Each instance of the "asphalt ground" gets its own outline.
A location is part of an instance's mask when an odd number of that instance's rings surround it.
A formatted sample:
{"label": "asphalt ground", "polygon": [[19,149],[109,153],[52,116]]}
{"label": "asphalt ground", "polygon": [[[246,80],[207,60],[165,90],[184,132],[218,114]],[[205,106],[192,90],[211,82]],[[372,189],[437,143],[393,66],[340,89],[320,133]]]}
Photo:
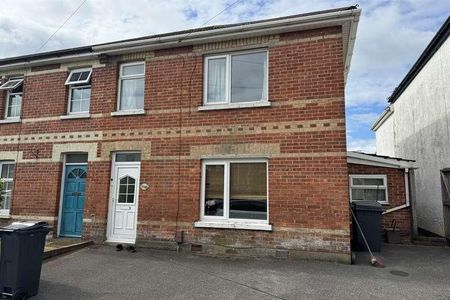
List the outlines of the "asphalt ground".
{"label": "asphalt ground", "polygon": [[386,268],[376,268],[369,265],[367,257],[359,254],[357,266],[334,263],[314,261],[264,259],[225,259],[205,257],[166,251],[140,249],[135,253],[125,251],[118,252],[111,246],[94,246],[44,262],[41,277],[40,291],[38,296],[31,299],[224,299],[450,299],[450,248],[396,245],[385,245],[381,254],[385,260]]}

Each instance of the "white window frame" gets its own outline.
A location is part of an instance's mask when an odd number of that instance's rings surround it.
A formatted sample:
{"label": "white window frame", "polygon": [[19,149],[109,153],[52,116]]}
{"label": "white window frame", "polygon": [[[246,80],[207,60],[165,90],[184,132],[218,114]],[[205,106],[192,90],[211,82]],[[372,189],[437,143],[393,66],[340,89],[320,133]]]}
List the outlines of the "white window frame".
{"label": "white window frame", "polygon": [[[87,117],[89,116],[91,100],[89,97],[89,103],[88,110],[86,111],[75,112],[71,112],[71,104],[72,100],[73,90],[79,88],[87,88],[87,87],[91,88],[90,79],[91,81],[92,72],[92,68],[83,68],[79,69],[75,69],[71,70],[66,80],[65,85],[68,85],[69,87],[68,99],[67,104],[67,116],[63,116],[60,118],[64,119],[78,116],[81,117]],[[69,81],[73,73],[84,72],[86,72],[89,71],[89,75],[86,80],[73,81]]]}
{"label": "white window frame", "polygon": [[[5,110],[4,119],[7,120],[19,120],[21,119],[22,109],[23,96],[23,92],[24,91],[20,92],[13,93],[12,90],[8,90],[7,93],[6,97]],[[8,111],[10,96],[14,96],[16,95],[21,95],[22,98],[20,104],[20,111],[19,116],[8,116]]]}
{"label": "white window frame", "polygon": [[[203,106],[223,106],[224,108],[227,106],[231,107],[248,106],[260,106],[269,103],[268,95],[269,87],[268,77],[269,71],[269,51],[266,49],[254,49],[256,50],[237,51],[224,54],[214,55],[209,55],[204,57],[203,99]],[[266,89],[265,93],[262,99],[258,101],[252,101],[232,103],[231,100],[231,57],[235,55],[250,54],[263,53],[261,52],[266,52],[266,63],[267,67],[265,79]],[[207,99],[208,91],[208,66],[209,60],[219,59],[224,57],[226,60],[226,86],[225,97],[224,101],[208,103]]]}
{"label": "white window frame", "polygon": [[[71,70],[66,80],[65,85],[73,85],[88,84],[90,81],[92,73],[92,68],[84,68],[80,69],[75,69]],[[89,71],[89,74],[87,78],[88,79],[75,81],[70,81],[70,79],[74,72],[75,73],[86,72]]]}
{"label": "white window frame", "polygon": [[[271,230],[272,226],[269,223],[269,164],[268,159],[253,158],[251,159],[210,159],[202,161],[201,178],[200,215],[200,221],[194,223],[195,227],[229,228],[238,229],[263,230]],[[266,175],[267,208],[266,219],[264,220],[248,219],[229,219],[229,199],[230,163],[266,163]],[[204,198],[205,196],[206,168],[209,165],[224,165],[224,216],[208,216],[204,214],[205,204]]]}
{"label": "white window frame", "polygon": [[[382,204],[389,204],[388,193],[387,179],[387,175],[381,174],[373,174],[369,175],[363,174],[351,174],[353,175],[349,175],[350,197],[350,201],[353,202],[362,201],[360,200],[353,200],[352,195],[352,189],[372,189],[376,190],[377,188],[380,189],[384,189],[385,193],[385,201],[376,201]],[[353,183],[353,179],[383,179],[383,185],[378,187],[374,185],[354,185]]]}
{"label": "white window frame", "polygon": [[[0,175],[1,176],[3,165],[11,165],[11,163],[14,167],[14,175],[15,177],[15,162],[13,161],[0,161]],[[10,209],[6,209],[0,208],[0,217],[9,217],[10,215]],[[0,178],[0,180],[5,183],[7,182],[11,182],[14,186],[14,176],[13,178]],[[12,199],[12,188],[11,190],[11,201]],[[10,202],[10,206],[12,203],[13,202]]]}
{"label": "white window frame", "polygon": [[[21,84],[23,83],[24,79],[25,78],[9,78],[7,81],[0,86],[0,90],[12,90],[16,88]],[[9,83],[13,81],[16,81],[16,84],[10,87],[4,87]]]}
{"label": "white window frame", "polygon": [[[120,112],[134,114],[138,114],[144,112],[145,104],[145,80],[146,66],[145,61],[139,61],[137,62],[124,63],[120,65],[120,67],[118,84],[118,88],[117,103],[116,112]],[[127,79],[140,79],[143,78],[144,80],[144,108],[140,109],[134,109],[122,110],[120,109],[121,103],[121,92],[122,80]],[[127,66],[132,66],[135,65],[143,65],[144,69],[143,73],[138,75],[123,75],[123,68]],[[121,114],[117,114],[115,115],[119,115]]]}
{"label": "white window frame", "polygon": [[89,114],[90,111],[91,97],[89,99],[89,103],[88,110],[86,111],[75,112],[71,112],[71,107],[73,90],[75,89],[82,88],[90,88],[92,93],[91,85],[70,85],[69,88],[69,96],[67,110],[67,114],[70,115],[84,115]]}

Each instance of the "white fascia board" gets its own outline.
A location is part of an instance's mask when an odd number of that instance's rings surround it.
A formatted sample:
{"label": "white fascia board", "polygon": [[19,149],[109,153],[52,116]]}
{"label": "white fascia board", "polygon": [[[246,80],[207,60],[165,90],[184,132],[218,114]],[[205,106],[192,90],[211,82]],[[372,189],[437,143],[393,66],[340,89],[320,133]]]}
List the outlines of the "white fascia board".
{"label": "white fascia board", "polygon": [[361,9],[355,9],[353,10],[343,11],[324,14],[264,22],[224,28],[182,34],[156,38],[151,38],[126,42],[93,46],[92,49],[99,54],[106,54],[113,55],[124,54],[139,51],[146,51],[167,48],[229,40],[233,39],[291,32],[294,31],[321,28],[332,26],[342,26],[343,30],[348,30],[348,34],[343,32],[344,54],[344,79],[346,80],[350,67],[359,19]]}
{"label": "white fascia board", "polygon": [[31,67],[49,64],[54,63],[59,63],[79,61],[91,59],[99,57],[98,56],[98,54],[92,53],[85,53],[87,54],[82,54],[58,57],[48,58],[47,59],[33,60],[28,62],[24,62],[16,63],[5,65],[0,66],[0,71],[4,71],[17,69],[25,67]]}
{"label": "white fascia board", "polygon": [[371,129],[372,131],[376,131],[394,112],[394,108],[393,108],[392,104],[388,106],[387,106],[383,112],[380,116],[375,122],[372,126]]}
{"label": "white fascia board", "polygon": [[398,159],[388,158],[374,157],[374,156],[361,153],[356,153],[351,151],[347,151],[347,163],[357,164],[391,168],[404,169],[416,169],[417,167],[414,162],[402,161],[396,160]]}
{"label": "white fascia board", "polygon": [[266,34],[272,30],[278,29],[279,32],[290,31],[286,29],[316,24],[323,24],[333,22],[341,24],[344,22],[353,20],[360,15],[360,9],[356,9],[354,10],[349,10],[309,16],[302,16],[295,18],[284,19],[237,26],[214,29],[168,36],[164,37],[151,38],[139,40],[120,42],[93,46],[93,51],[101,51],[108,54],[110,50],[154,44],[161,44],[175,41],[179,42],[183,39],[191,43],[199,39],[203,42],[209,38],[220,36],[222,40],[225,36],[230,35],[234,38],[238,35],[248,33],[253,36],[260,31]]}

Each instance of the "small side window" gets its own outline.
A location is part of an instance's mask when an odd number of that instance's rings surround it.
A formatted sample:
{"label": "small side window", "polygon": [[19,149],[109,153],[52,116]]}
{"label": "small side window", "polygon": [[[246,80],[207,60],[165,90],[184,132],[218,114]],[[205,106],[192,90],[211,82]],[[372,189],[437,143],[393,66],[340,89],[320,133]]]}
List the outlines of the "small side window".
{"label": "small side window", "polygon": [[387,181],[387,175],[350,175],[350,201],[361,201],[366,200],[377,201],[383,204],[388,204]]}

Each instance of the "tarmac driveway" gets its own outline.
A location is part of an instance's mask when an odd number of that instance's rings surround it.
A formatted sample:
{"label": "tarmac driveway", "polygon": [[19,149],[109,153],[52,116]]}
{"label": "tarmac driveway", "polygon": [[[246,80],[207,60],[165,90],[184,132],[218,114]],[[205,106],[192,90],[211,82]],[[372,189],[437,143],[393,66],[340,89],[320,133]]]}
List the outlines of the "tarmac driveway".
{"label": "tarmac driveway", "polygon": [[[164,251],[141,249],[136,253],[116,252],[113,247],[103,246],[94,246],[45,262],[43,266],[39,296],[33,299],[230,299],[450,299],[450,248],[415,246],[385,246],[383,253],[387,267],[382,269],[364,265],[346,265],[333,263],[312,261],[224,259],[210,258]],[[390,271],[402,271],[404,276],[394,275]]]}

